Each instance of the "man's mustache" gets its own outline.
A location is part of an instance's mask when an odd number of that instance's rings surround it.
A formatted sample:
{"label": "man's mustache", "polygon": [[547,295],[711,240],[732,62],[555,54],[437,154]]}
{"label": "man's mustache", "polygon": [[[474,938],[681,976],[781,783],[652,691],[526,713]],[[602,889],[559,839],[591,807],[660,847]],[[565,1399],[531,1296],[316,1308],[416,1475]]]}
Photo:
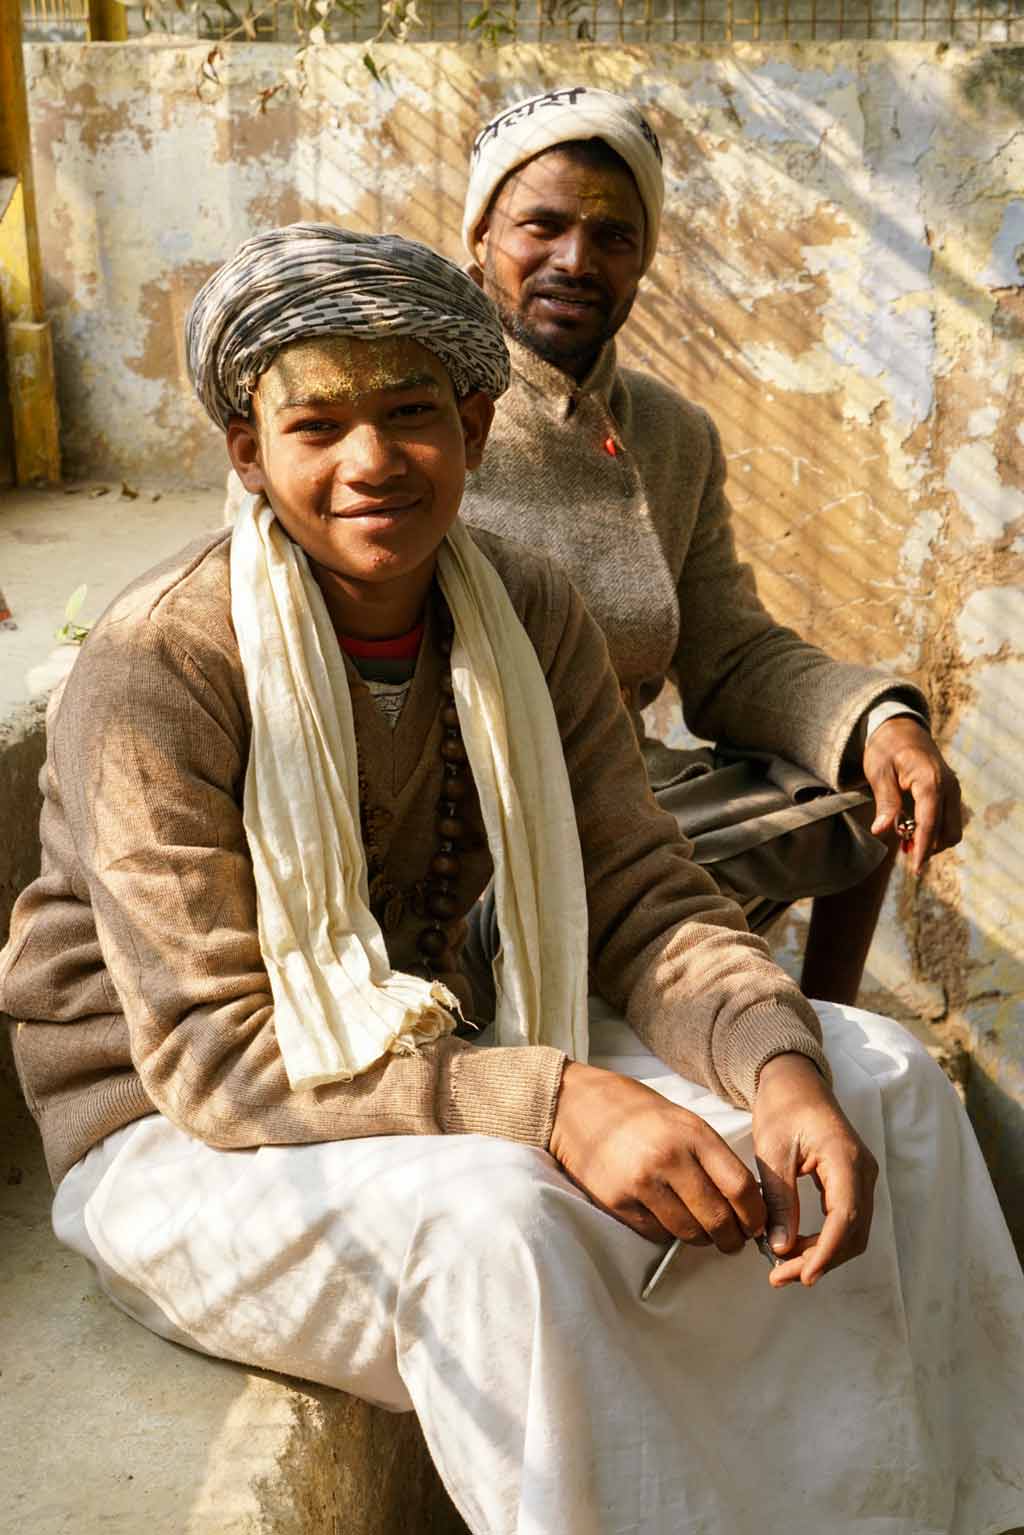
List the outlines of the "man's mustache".
{"label": "man's mustache", "polygon": [[610,302],[610,294],[604,286],[594,280],[563,280],[559,282],[540,282],[531,285],[528,291],[528,297],[539,297],[571,301],[585,301],[606,304]]}

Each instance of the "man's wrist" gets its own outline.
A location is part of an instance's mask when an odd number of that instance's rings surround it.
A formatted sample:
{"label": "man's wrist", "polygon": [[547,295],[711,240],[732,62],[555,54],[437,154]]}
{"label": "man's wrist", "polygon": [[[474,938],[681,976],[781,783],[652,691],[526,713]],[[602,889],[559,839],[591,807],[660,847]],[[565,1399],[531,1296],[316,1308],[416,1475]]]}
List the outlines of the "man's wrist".
{"label": "man's wrist", "polygon": [[930,736],[930,722],[927,715],[895,689],[876,700],[872,706],[861,713],[852,729],[843,751],[839,775],[840,784],[861,780],[863,776],[863,761],[869,740],[885,725],[895,718],[906,718]]}
{"label": "man's wrist", "polygon": [[802,1079],[828,1087],[826,1079],[815,1060],[811,1056],[798,1051],[785,1051],[772,1056],[758,1069],[756,1088],[757,1092],[783,1079],[792,1082]]}

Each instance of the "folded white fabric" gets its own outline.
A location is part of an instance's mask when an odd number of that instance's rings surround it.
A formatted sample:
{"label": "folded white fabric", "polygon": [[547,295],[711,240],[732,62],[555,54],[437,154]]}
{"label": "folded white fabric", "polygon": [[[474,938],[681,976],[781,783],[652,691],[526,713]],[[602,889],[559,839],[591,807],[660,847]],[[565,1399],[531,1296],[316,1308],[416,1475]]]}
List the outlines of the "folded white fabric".
{"label": "folded white fabric", "polygon": [[[239,1151],[215,1150],[152,1113],[93,1148],[62,1180],[53,1212],[57,1237],[92,1261],[109,1296],[144,1325],[180,1343],[361,1395],[396,1410],[417,1408],[448,1484],[475,1530],[574,1535],[641,1530],[651,1535],[992,1535],[1024,1526],[1021,1429],[1024,1370],[1024,1282],[971,1129],[954,1093],[919,1045],[894,1023],[854,1009],[817,1004],[840,1102],[881,1166],[869,1249],[810,1290],[775,1291],[754,1245],[728,1260],[712,1248],[686,1248],[648,1304],[638,1299],[657,1250],[595,1207],[542,1150],[482,1136],[382,1137]],[[606,1006],[592,1015],[593,1063],[635,1078],[705,1120],[753,1168],[750,1115],[670,1072]],[[813,1187],[807,1181],[801,1231],[821,1224]]]}
{"label": "folded white fabric", "polygon": [[[457,1001],[444,985],[391,969],[382,933],[369,908],[366,861],[360,833],[356,738],[345,664],[323,600],[303,551],[289,540],[263,496],[247,496],[236,521],[231,548],[232,618],[239,644],[253,724],[244,795],[244,822],[255,875],[260,942],[274,1000],[276,1034],[290,1083],[296,1090],[354,1077],[390,1053],[412,1050],[454,1029]],[[504,946],[495,963],[499,1044],[550,1043],[586,1059],[586,899],[575,814],[553,705],[536,655],[497,574],[458,523],[439,552],[438,575],[455,624],[452,670],[456,704],[495,867],[495,895]]]}
{"label": "folded white fabric", "polygon": [[494,894],[502,945],[493,961],[496,997],[495,1040],[500,1045],[551,1043],[578,1060],[587,1060],[588,927],[585,881],[573,800],[553,704],[538,658],[497,573],[458,521],[439,550],[438,579],[455,624],[452,676],[462,734],[478,795],[494,869]]}

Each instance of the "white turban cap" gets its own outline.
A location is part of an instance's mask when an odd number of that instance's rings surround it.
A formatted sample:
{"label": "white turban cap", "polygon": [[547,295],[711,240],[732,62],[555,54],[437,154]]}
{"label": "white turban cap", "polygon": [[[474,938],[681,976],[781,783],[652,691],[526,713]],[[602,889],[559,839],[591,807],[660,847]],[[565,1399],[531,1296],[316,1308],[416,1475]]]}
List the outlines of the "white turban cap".
{"label": "white turban cap", "polygon": [[545,92],[503,110],[480,131],[473,146],[462,233],[468,252],[474,256],[473,239],[498,187],[511,171],[547,150],[570,141],[598,138],[610,146],[625,162],[634,176],[645,211],[644,270],[650,265],[656,250],[664,196],[662,155],[657,136],[638,109],[624,98],[600,89],[579,86]]}

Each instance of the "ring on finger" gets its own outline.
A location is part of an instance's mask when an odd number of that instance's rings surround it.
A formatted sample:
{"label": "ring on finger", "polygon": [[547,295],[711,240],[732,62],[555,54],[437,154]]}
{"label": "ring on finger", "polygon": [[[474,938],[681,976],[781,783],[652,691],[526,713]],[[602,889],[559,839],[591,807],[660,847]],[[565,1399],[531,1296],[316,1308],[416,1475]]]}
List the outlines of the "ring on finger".
{"label": "ring on finger", "polygon": [[916,820],[914,816],[908,814],[899,816],[895,824],[895,830],[900,843],[900,850],[905,854],[911,851],[917,826]]}

